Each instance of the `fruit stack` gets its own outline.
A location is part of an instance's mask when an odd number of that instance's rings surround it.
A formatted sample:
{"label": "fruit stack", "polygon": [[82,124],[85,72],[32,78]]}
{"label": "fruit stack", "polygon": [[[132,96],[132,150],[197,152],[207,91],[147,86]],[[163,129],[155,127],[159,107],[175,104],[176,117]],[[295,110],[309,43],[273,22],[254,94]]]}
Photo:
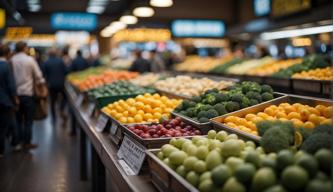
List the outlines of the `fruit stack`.
{"label": "fruit stack", "polygon": [[126,100],[119,100],[115,102],[108,105],[101,110],[108,115],[109,115],[117,120],[122,123],[141,123],[154,122],[158,122],[161,117],[165,117],[166,118],[170,117],[170,113],[175,107],[181,103],[181,100],[173,99],[169,99],[168,97],[159,95],[160,94],[153,94],[147,93],[143,95],[139,95],[134,98],[130,98]]}
{"label": "fruit stack", "polygon": [[209,119],[229,113],[244,108],[255,105],[262,102],[270,100],[274,98],[273,89],[268,85],[260,85],[254,82],[243,82],[240,84],[236,84],[232,86],[226,91],[216,89],[212,89],[207,91],[202,95],[193,97],[189,100],[184,100],[181,105],[177,106],[178,107],[174,110],[181,115],[189,117],[198,122],[203,123],[209,122]]}
{"label": "fruit stack", "polygon": [[184,122],[178,117],[174,118],[176,119],[172,119],[164,120],[163,123],[141,124],[129,125],[128,128],[130,130],[137,135],[144,139],[151,138],[163,138],[174,137],[189,136],[200,135],[202,134],[200,130],[198,130],[192,126],[187,124]]}
{"label": "fruit stack", "polygon": [[293,74],[292,77],[292,78],[297,79],[305,79],[322,80],[332,80],[333,78],[333,71],[332,67],[326,67],[321,69],[319,68],[307,71],[303,71],[298,73]]}
{"label": "fruit stack", "polygon": [[160,78],[164,77],[162,75],[153,73],[147,73],[143,74],[135,78],[130,80],[130,82],[136,85],[144,87],[149,86],[150,86],[160,79]]}
{"label": "fruit stack", "polygon": [[332,124],[331,115],[332,117],[332,106],[317,105],[313,107],[299,103],[289,104],[291,103],[282,103],[277,106],[275,104],[265,108],[263,112],[259,112],[255,114],[251,113],[244,116],[246,117],[230,116],[226,117],[222,122],[229,127],[247,132],[256,135],[258,135],[256,123],[266,120],[273,121],[277,120],[284,121],[289,121],[293,122],[294,126],[300,128],[300,127],[309,128],[313,128],[318,125],[323,124]]}
{"label": "fruit stack", "polygon": [[302,59],[289,59],[287,60],[282,60],[271,63],[269,63],[269,64],[254,68],[246,72],[246,74],[251,75],[264,76],[268,76],[279,71],[283,69],[285,69],[291,66],[302,62]]}
{"label": "fruit stack", "polygon": [[[331,163],[333,159],[333,155],[331,151],[327,149],[320,149],[312,154],[302,151],[295,152],[292,150],[286,149],[273,153],[266,154],[261,147],[256,147],[254,143],[249,141],[245,142],[239,139],[234,134],[228,135],[224,130],[217,133],[212,130],[208,133],[208,138],[196,136],[191,140],[182,138],[176,139],[171,139],[169,144],[165,144],[156,155],[164,163],[200,191],[207,192],[212,191],[235,192],[257,191],[262,192],[276,192],[301,191],[314,192],[323,191],[328,192],[332,190],[330,179],[331,173]],[[152,171],[157,168],[151,167]]]}

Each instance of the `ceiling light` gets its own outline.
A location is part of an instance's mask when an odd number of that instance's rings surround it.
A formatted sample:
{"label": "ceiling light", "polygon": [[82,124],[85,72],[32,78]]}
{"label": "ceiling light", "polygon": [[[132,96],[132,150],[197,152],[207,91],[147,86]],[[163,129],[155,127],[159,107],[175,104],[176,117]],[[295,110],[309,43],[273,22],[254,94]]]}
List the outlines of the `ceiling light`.
{"label": "ceiling light", "polygon": [[102,6],[90,6],[87,8],[87,12],[91,13],[100,14],[103,12],[104,12],[105,8]]}
{"label": "ceiling light", "polygon": [[150,0],[150,5],[156,7],[171,7],[173,5],[173,1],[171,0]]}
{"label": "ceiling light", "polygon": [[265,40],[271,40],[275,39],[288,38],[302,36],[316,34],[324,33],[333,31],[333,25],[329,25],[325,26],[315,27],[299,29],[281,31],[271,32],[266,32],[261,34],[260,37]]}
{"label": "ceiling light", "polygon": [[108,3],[107,2],[103,1],[90,1],[88,5],[88,7],[93,6],[104,6]]}
{"label": "ceiling light", "polygon": [[39,0],[28,0],[28,2],[26,3],[31,4],[39,4]]}
{"label": "ceiling light", "polygon": [[120,30],[125,28],[128,26],[124,23],[119,21],[114,21],[116,22],[112,22],[110,25],[110,27],[115,28],[113,29]]}
{"label": "ceiling light", "polygon": [[112,35],[112,33],[110,33],[104,29],[100,32],[100,35],[105,38],[113,36]]}
{"label": "ceiling light", "polygon": [[29,5],[29,11],[34,12],[38,12],[41,8],[41,6],[37,4],[33,5]]}
{"label": "ceiling light", "polygon": [[150,7],[138,7],[133,10],[133,14],[138,17],[150,17],[154,15],[154,10]]}
{"label": "ceiling light", "polygon": [[136,24],[138,21],[137,17],[130,15],[123,15],[125,16],[121,16],[119,20],[120,21],[129,25],[132,24]]}

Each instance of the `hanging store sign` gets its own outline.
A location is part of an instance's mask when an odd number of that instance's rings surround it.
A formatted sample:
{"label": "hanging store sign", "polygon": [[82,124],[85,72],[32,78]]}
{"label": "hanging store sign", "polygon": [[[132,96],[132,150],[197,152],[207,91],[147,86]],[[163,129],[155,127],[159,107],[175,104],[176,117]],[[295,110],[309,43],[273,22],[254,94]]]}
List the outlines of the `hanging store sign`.
{"label": "hanging store sign", "polygon": [[171,23],[171,27],[172,35],[175,37],[203,37],[216,38],[220,38],[224,36],[225,32],[225,25],[223,21],[219,20],[175,20]]}
{"label": "hanging store sign", "polygon": [[271,11],[271,0],[255,0],[253,1],[254,5],[254,12],[256,16],[263,16],[268,15]]}
{"label": "hanging store sign", "polygon": [[289,1],[283,0],[273,0],[272,7],[272,16],[275,17],[280,17],[285,16],[299,12],[307,10],[311,8],[311,0],[287,0]]}
{"label": "hanging store sign", "polygon": [[158,42],[162,42],[169,41],[171,38],[171,34],[169,30],[167,29],[156,29],[142,28],[138,28],[136,29],[126,29],[119,31],[114,35],[112,39],[117,42],[123,41],[140,42],[151,42],[149,41]]}
{"label": "hanging store sign", "polygon": [[10,40],[25,39],[30,37],[32,33],[32,28],[30,27],[9,27],[6,29],[5,38],[6,40]]}
{"label": "hanging store sign", "polygon": [[0,8],[0,29],[1,29],[5,27],[6,19],[5,10]]}
{"label": "hanging store sign", "polygon": [[51,25],[53,29],[60,30],[78,30],[91,31],[96,29],[97,25],[97,17],[95,14],[85,13],[69,13],[71,12],[65,13],[60,13],[62,12],[58,13],[55,13],[51,15]]}

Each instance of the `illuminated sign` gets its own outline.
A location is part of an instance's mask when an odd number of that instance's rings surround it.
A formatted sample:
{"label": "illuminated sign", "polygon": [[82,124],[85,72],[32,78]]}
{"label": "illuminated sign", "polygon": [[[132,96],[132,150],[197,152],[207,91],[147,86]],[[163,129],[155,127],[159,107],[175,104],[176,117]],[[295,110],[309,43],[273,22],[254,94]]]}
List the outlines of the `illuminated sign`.
{"label": "illuminated sign", "polygon": [[97,25],[97,17],[95,14],[85,13],[73,13],[68,12],[64,13],[55,13],[51,15],[51,27],[57,30],[80,30],[91,31],[96,29]]}
{"label": "illuminated sign", "polygon": [[176,20],[172,22],[171,26],[171,30],[174,37],[205,37],[222,38],[225,33],[225,25],[223,21],[217,20]]}
{"label": "illuminated sign", "polygon": [[5,14],[5,10],[0,8],[0,29],[1,29],[5,27],[6,18]]}
{"label": "illuminated sign", "polygon": [[171,39],[171,34],[169,30],[167,29],[153,29],[143,28],[139,28],[137,29],[127,29],[119,31],[113,36],[113,40],[118,42],[121,41],[143,42],[147,42],[151,41],[158,42],[163,42],[167,41]]}
{"label": "illuminated sign", "polygon": [[31,36],[32,32],[32,28],[30,27],[8,27],[6,30],[5,38],[9,40],[24,39],[29,38]]}
{"label": "illuminated sign", "polygon": [[268,15],[270,13],[271,9],[271,0],[255,0],[253,1],[254,5],[254,12],[256,16],[261,16]]}
{"label": "illuminated sign", "polygon": [[311,0],[287,0],[289,1],[283,0],[273,0],[272,9],[272,15],[275,17],[279,17],[288,15],[302,11],[307,10],[311,8]]}

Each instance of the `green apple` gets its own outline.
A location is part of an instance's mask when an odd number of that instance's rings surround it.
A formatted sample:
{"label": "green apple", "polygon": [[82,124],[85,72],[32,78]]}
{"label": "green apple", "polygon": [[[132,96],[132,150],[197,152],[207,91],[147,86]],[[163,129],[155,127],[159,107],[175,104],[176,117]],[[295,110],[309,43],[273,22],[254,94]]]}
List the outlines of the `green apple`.
{"label": "green apple", "polygon": [[229,178],[228,180],[223,187],[223,192],[246,192],[246,187],[245,189],[244,185],[239,182],[233,177]]}
{"label": "green apple", "polygon": [[191,171],[189,172],[188,172],[186,176],[186,180],[194,186],[196,187],[198,184],[199,180],[199,176],[196,172],[192,171]]}
{"label": "green apple", "polygon": [[157,154],[157,157],[161,160],[165,159],[164,158],[163,152],[161,151],[160,150]]}
{"label": "green apple", "polygon": [[184,151],[174,151],[169,155],[169,159],[171,163],[177,166],[181,165],[184,161],[186,159],[187,155]]}
{"label": "green apple", "polygon": [[227,136],[226,139],[227,140],[233,139],[237,140],[238,138],[239,137],[235,134],[231,134]]}
{"label": "green apple", "polygon": [[193,156],[190,156],[186,158],[183,163],[184,166],[187,171],[190,171],[194,169],[194,164],[198,161],[199,161],[197,157]]}
{"label": "green apple", "polygon": [[207,138],[210,139],[215,139],[216,135],[217,134],[215,130],[210,130],[207,135]]}
{"label": "green apple", "polygon": [[207,146],[203,145],[201,147],[200,145],[197,149],[196,156],[199,158],[197,159],[205,160],[207,156],[209,151]]}
{"label": "green apple", "polygon": [[229,178],[232,174],[230,168],[227,166],[223,164],[221,164],[213,169],[211,173],[212,181],[213,179],[214,184],[218,186],[222,186]]}
{"label": "green apple", "polygon": [[211,179],[211,175],[212,175],[210,171],[207,171],[205,172],[200,175],[200,179],[199,179],[201,183],[203,180],[210,179]]}
{"label": "green apple", "polygon": [[208,179],[201,181],[198,188],[199,188],[199,191],[204,192],[208,192],[212,191],[213,186],[214,187],[213,183],[211,179]]}
{"label": "green apple", "polygon": [[187,147],[187,151],[184,151],[190,156],[196,156],[197,152],[198,149],[196,145],[192,144]]}
{"label": "green apple", "polygon": [[164,157],[169,157],[169,156],[173,151],[177,151],[178,149],[172,145],[168,144],[165,144],[162,148],[162,150]]}
{"label": "green apple", "polygon": [[242,165],[244,164],[244,160],[236,157],[230,157],[226,160],[225,164],[229,167],[232,172],[234,172],[238,166]]}
{"label": "green apple", "polygon": [[197,160],[199,161],[195,162],[194,167],[193,167],[195,172],[199,174],[200,174],[206,171],[207,169],[206,164],[207,163],[201,160]]}
{"label": "green apple", "polygon": [[227,132],[223,131],[219,131],[216,135],[216,139],[217,139],[222,142],[225,141],[228,135]]}
{"label": "green apple", "polygon": [[222,158],[220,154],[217,150],[214,150],[210,151],[206,158],[207,169],[210,170],[211,170],[217,166],[221,164],[222,164]]}
{"label": "green apple", "polygon": [[228,139],[230,140],[227,140],[223,143],[222,148],[222,153],[223,157],[238,156],[240,156],[241,151],[241,147],[242,147],[240,144],[239,140],[233,139]]}
{"label": "green apple", "polygon": [[181,165],[177,167],[176,171],[180,176],[185,177],[187,173],[186,169],[185,169],[184,165]]}

